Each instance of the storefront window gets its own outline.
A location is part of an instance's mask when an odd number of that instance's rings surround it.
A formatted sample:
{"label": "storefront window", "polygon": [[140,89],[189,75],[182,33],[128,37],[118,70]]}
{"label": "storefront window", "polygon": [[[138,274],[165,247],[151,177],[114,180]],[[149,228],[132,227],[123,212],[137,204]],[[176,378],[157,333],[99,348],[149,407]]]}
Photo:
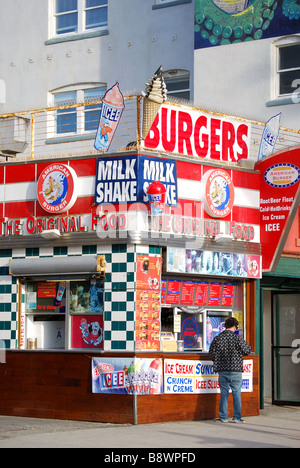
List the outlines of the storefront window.
{"label": "storefront window", "polygon": [[104,293],[104,288],[103,281],[93,279],[90,281],[70,281],[70,314],[72,315],[71,320],[71,347],[76,349],[81,348],[103,349],[103,315]]}
{"label": "storefront window", "polygon": [[27,347],[30,348],[48,349],[65,348],[66,343],[65,336],[66,326],[65,328],[66,298],[66,282],[33,282],[25,284],[26,292],[26,297],[25,301],[26,313],[27,318],[26,323]]}
{"label": "storefront window", "polygon": [[103,324],[104,284],[102,279],[90,279],[88,280],[31,282],[25,284],[25,302],[27,347],[33,349],[60,349],[103,348]]}

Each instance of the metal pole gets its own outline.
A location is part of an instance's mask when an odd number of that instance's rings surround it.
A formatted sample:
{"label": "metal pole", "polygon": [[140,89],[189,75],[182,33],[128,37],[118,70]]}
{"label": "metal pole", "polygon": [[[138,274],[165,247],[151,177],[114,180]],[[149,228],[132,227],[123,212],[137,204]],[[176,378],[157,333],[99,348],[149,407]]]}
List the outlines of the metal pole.
{"label": "metal pole", "polygon": [[134,420],[133,424],[136,425],[138,424],[137,406],[137,395],[135,392],[133,395],[133,422]]}

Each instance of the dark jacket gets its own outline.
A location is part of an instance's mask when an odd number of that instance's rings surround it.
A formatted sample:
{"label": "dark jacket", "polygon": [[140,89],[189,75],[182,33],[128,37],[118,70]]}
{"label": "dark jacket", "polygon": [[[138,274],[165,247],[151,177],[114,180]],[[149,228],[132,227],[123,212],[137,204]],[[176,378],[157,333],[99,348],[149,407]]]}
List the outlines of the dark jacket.
{"label": "dark jacket", "polygon": [[236,335],[231,331],[226,330],[216,337],[214,339],[210,347],[209,354],[211,359],[214,363],[215,372],[220,372],[224,371],[233,372],[243,372],[243,356],[248,356],[251,352],[251,346],[247,344],[247,342],[240,337]]}

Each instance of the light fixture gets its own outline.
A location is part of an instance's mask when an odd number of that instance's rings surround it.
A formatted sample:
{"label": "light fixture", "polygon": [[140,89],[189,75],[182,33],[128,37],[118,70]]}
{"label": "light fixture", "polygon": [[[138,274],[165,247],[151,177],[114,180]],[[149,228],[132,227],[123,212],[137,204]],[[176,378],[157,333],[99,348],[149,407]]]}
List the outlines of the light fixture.
{"label": "light fixture", "polygon": [[59,230],[55,229],[52,230],[46,230],[42,231],[41,236],[45,239],[50,240],[54,240],[62,236]]}

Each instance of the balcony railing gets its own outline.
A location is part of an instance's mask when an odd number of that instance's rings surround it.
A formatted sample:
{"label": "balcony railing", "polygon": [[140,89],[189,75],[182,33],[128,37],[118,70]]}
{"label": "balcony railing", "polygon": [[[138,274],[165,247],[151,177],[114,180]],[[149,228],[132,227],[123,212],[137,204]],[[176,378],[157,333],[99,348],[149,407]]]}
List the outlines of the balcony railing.
{"label": "balcony railing", "polygon": [[[10,161],[14,162],[34,160],[38,159],[67,158],[100,154],[94,147],[94,143],[99,120],[100,110],[102,102],[100,101],[81,102],[55,107],[23,111],[0,115],[0,162]],[[143,118],[143,102],[144,98],[140,95],[125,96],[125,107],[117,130],[110,147],[109,152],[124,152],[135,149],[140,150],[143,146],[142,134]],[[279,151],[296,146],[300,146],[300,131],[285,128],[281,128],[275,151]],[[236,119],[251,123],[251,147],[250,160],[256,162],[265,123],[253,121],[242,118]],[[203,112],[220,116],[214,112],[203,110]],[[184,106],[193,107],[184,102]]]}

